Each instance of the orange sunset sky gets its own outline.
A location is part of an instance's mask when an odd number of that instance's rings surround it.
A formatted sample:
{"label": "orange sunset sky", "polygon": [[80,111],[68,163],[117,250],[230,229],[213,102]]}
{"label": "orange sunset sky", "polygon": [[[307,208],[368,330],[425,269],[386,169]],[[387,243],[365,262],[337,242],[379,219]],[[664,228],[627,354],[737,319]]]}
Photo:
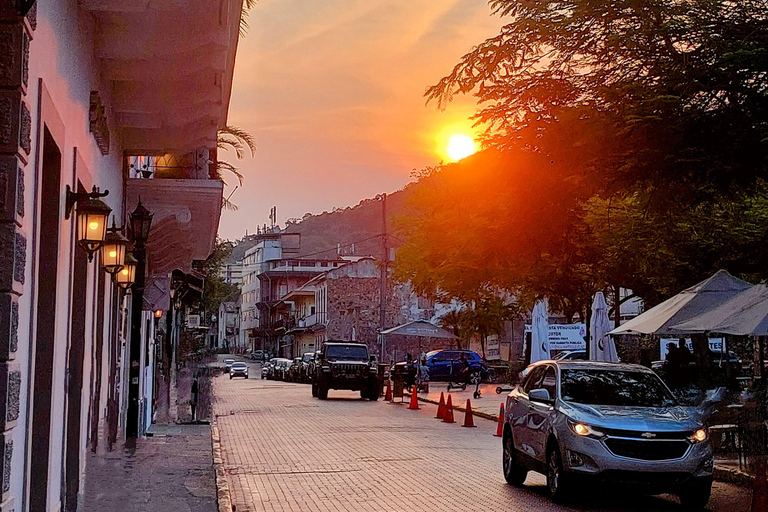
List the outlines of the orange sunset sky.
{"label": "orange sunset sky", "polygon": [[[443,113],[433,104],[425,106],[424,90],[445,75],[472,46],[497,33],[504,21],[492,15],[484,0],[259,0],[250,15],[248,35],[239,43],[229,118],[229,124],[246,129],[255,137],[259,148],[255,157],[236,162],[246,179],[231,198],[240,210],[223,212],[219,232],[223,238],[235,239],[267,222],[270,208],[277,205],[278,223],[284,223],[285,219],[356,204],[362,199],[401,188],[410,180],[410,172],[448,159],[444,149],[451,134],[474,134],[468,117],[475,111],[475,99],[458,97]],[[229,195],[237,179],[225,176],[229,183],[224,196]],[[221,153],[220,158],[234,162],[234,154]]]}

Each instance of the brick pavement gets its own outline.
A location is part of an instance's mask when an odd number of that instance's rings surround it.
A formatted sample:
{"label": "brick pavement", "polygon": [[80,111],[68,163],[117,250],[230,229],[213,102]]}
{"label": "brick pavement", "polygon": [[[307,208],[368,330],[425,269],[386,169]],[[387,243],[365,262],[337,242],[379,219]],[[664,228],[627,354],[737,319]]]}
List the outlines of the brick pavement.
{"label": "brick pavement", "polygon": [[211,448],[211,431],[209,425],[153,425],[154,437],[140,439],[134,453],[118,450],[101,454],[89,454],[86,464],[85,485],[82,504],[78,509],[84,512],[158,512],[162,511],[185,512],[217,512],[216,489]]}
{"label": "brick pavement", "polygon": [[[214,381],[214,410],[221,435],[222,453],[233,502],[238,512],[251,511],[465,511],[483,510],[558,511],[575,509],[553,505],[545,496],[544,477],[531,472],[525,488],[507,486],[501,474],[501,454],[500,439],[492,437],[493,421],[475,419],[479,428],[467,429],[433,420],[435,406],[423,406],[421,411],[409,411],[406,406],[359,400],[357,392],[331,391],[328,401],[313,399],[306,385],[252,379],[244,380],[217,377]],[[627,512],[644,511],[668,512],[681,510],[675,502],[658,497],[633,497],[630,503],[620,497],[600,498],[586,496],[576,504],[579,510]],[[749,492],[736,487],[717,483],[710,506],[713,512],[746,512],[749,508]]]}

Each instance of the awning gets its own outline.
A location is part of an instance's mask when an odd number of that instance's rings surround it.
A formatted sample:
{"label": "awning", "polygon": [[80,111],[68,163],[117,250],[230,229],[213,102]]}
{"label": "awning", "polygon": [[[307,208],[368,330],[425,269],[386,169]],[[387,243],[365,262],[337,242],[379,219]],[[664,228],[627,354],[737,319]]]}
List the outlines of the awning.
{"label": "awning", "polygon": [[698,333],[711,332],[724,334],[764,336],[768,335],[768,286],[760,284],[747,289],[704,314],[692,318],[685,322],[672,326],[676,329],[690,333]]}
{"label": "awning", "polygon": [[448,331],[425,320],[417,320],[395,327],[382,331],[381,334],[386,335],[396,335],[445,339],[455,339],[456,337]]}
{"label": "awning", "polygon": [[709,311],[752,286],[751,284],[734,277],[724,270],[720,270],[711,277],[683,291],[613,330],[609,334],[613,335],[624,334],[650,334],[683,335],[688,333],[674,327],[704,313]]}

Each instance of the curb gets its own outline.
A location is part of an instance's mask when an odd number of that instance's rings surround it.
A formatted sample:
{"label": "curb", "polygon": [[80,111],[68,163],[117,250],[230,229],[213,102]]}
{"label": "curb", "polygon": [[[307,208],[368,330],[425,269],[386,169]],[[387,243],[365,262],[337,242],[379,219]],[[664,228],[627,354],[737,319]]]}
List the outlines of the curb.
{"label": "curb", "polygon": [[754,483],[755,477],[736,469],[732,469],[715,466],[713,472],[713,476],[715,480],[722,482],[730,483],[741,487],[752,488]]}
{"label": "curb", "polygon": [[219,430],[214,418],[211,424],[211,431],[213,458],[213,464],[215,475],[217,491],[218,512],[232,512],[233,508],[231,500],[230,490],[224,469],[224,461],[221,452],[221,443]]}
{"label": "curb", "polygon": [[[713,478],[717,481],[734,484],[740,487],[752,488],[754,481],[754,476],[748,474],[738,470],[715,466],[713,472]],[[497,422],[499,417],[473,410],[473,415]],[[418,400],[422,402],[438,405],[438,401],[418,396]],[[466,408],[462,406],[454,406],[453,409],[461,412],[465,412]]]}

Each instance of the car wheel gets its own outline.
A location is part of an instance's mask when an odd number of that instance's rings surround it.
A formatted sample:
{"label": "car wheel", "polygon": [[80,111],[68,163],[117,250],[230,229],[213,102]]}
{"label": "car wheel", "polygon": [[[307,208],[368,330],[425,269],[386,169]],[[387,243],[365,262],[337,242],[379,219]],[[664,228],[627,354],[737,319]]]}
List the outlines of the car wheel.
{"label": "car wheel", "polygon": [[246,379],[248,379],[248,375],[247,374],[243,377]]}
{"label": "car wheel", "polygon": [[518,463],[514,447],[513,438],[507,429],[504,434],[503,443],[503,471],[505,479],[509,485],[520,486],[525,482],[529,470]]}
{"label": "car wheel", "polygon": [[317,395],[320,400],[326,400],[328,395],[328,388],[325,386],[321,385],[319,386],[318,387],[318,393]]}
{"label": "car wheel", "polygon": [[311,387],[312,396],[315,397],[319,396],[318,395],[318,391],[317,384],[313,383]]}
{"label": "car wheel", "polygon": [[712,478],[701,478],[689,485],[678,493],[681,504],[685,510],[692,511],[702,511],[708,503],[711,494]]}
{"label": "car wheel", "polygon": [[368,391],[367,396],[368,394],[368,399],[372,401],[377,401],[379,398],[380,393],[379,392],[378,380],[375,380],[374,382],[369,385]]}
{"label": "car wheel", "polygon": [[552,501],[558,504],[562,504],[568,499],[567,476],[563,469],[559,447],[553,444],[547,452],[547,476],[546,474],[547,485]]}
{"label": "car wheel", "polygon": [[475,371],[470,374],[469,379],[471,384],[476,385],[481,382],[482,377],[481,376],[481,372],[479,371]]}
{"label": "car wheel", "polygon": [[230,373],[229,378],[231,380],[233,378],[231,374]]}

